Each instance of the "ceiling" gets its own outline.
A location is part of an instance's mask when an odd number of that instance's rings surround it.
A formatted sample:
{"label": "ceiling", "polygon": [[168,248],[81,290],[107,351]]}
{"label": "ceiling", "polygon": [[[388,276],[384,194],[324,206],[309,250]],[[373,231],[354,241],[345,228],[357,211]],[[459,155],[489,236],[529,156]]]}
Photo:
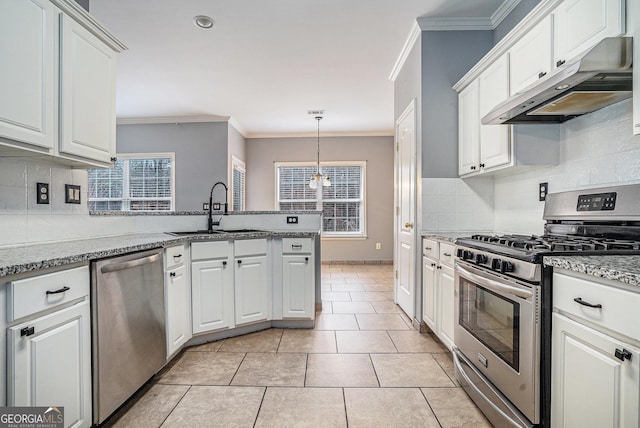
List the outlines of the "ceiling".
{"label": "ceiling", "polygon": [[[490,18],[514,0],[249,0],[90,0],[90,13],[129,48],[118,56],[117,101],[118,119],[157,118],[174,118],[231,117],[234,125],[247,137],[264,137],[314,135],[317,124],[307,110],[326,109],[321,126],[321,135],[393,135],[393,84],[389,76],[418,17],[447,18]],[[200,29],[192,23],[195,15],[208,15],[216,21],[211,30]]]}

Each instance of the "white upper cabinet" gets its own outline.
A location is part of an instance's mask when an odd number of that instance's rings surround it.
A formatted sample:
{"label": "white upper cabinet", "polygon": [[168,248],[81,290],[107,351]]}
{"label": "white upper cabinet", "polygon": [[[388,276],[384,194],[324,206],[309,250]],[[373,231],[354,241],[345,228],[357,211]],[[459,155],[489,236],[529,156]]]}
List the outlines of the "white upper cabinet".
{"label": "white upper cabinet", "polygon": [[[506,53],[496,61],[483,72],[479,78],[479,117],[481,118],[499,104],[509,97],[509,60]],[[486,169],[508,164],[511,159],[511,153],[510,140],[509,136],[511,127],[507,125],[480,125],[480,167]]]}
{"label": "white upper cabinet", "polygon": [[477,78],[463,90],[459,94],[459,103],[458,107],[459,117],[459,175],[463,175],[476,172],[479,166],[479,133],[480,119],[478,107],[479,86]]}
{"label": "white upper cabinet", "polygon": [[113,50],[82,26],[67,16],[61,14],[61,80],[60,95],[61,99],[60,132],[59,152],[105,163],[110,162],[115,153],[115,93],[116,71],[116,54]]}
{"label": "white upper cabinet", "polygon": [[625,31],[624,8],[624,0],[565,0],[553,11],[554,19],[554,59],[553,63],[556,68],[595,45],[604,38],[622,35]]}
{"label": "white upper cabinet", "polygon": [[544,18],[513,45],[509,51],[510,85],[510,96],[518,93],[528,86],[541,79],[549,75],[552,69],[552,16],[549,15]]}
{"label": "white upper cabinet", "polygon": [[54,6],[46,0],[0,0],[0,25],[3,35],[0,39],[0,57],[3,65],[0,69],[0,130],[0,136],[17,142],[31,144],[37,148],[53,149],[55,133],[54,122],[55,117],[54,90],[55,81],[54,46],[56,35],[54,27]]}

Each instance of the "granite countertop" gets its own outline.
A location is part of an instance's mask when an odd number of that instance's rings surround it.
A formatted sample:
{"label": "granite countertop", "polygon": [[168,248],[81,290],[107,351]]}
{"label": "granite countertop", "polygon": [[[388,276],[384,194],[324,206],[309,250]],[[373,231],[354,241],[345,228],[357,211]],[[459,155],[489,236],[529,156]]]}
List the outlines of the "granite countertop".
{"label": "granite countertop", "polygon": [[640,286],[640,255],[611,255],[607,256],[545,256],[543,260],[545,265],[560,268],[593,276],[621,282],[629,285]]}
{"label": "granite countertop", "polygon": [[267,237],[287,238],[308,237],[318,235],[318,232],[307,232],[303,231],[289,232],[254,231],[256,232],[229,232],[210,234],[187,235],[177,236],[163,233],[135,234],[107,237],[99,237],[88,239],[12,247],[0,248],[0,277],[75,263],[116,256],[128,253],[169,246],[196,241],[203,241],[258,238]]}
{"label": "granite countertop", "polygon": [[[97,216],[177,216],[200,215],[208,215],[209,211],[199,211],[194,211],[89,211],[90,215]],[[280,211],[230,211],[226,214],[221,211],[212,211],[212,215],[216,216],[223,215],[247,215],[262,214],[285,215],[293,215],[322,214],[322,211],[309,211],[287,210]]]}

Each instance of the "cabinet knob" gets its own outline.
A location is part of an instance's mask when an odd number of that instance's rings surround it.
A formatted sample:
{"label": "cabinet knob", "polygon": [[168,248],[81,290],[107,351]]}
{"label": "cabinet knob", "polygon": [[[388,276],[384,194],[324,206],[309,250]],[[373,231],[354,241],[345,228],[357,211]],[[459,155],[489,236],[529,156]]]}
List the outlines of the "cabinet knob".
{"label": "cabinet knob", "polygon": [[436,265],[436,263],[431,263],[431,267],[435,267]]}
{"label": "cabinet knob", "polygon": [[227,265],[227,261],[223,261],[222,264],[223,268],[224,267]]}
{"label": "cabinet knob", "polygon": [[308,263],[309,261],[309,257],[305,257],[305,263]]}
{"label": "cabinet knob", "polygon": [[547,73],[545,72],[540,72],[538,75],[539,78],[541,78],[545,76],[546,76]]}
{"label": "cabinet knob", "polygon": [[626,360],[630,361],[632,357],[632,353],[626,349],[616,349],[615,352],[615,357],[622,361]]}
{"label": "cabinet knob", "polygon": [[443,266],[439,265],[435,268],[438,269],[442,269],[442,267]]}
{"label": "cabinet knob", "polygon": [[176,273],[174,272],[170,272],[169,276],[172,277],[176,277]]}
{"label": "cabinet knob", "polygon": [[484,168],[485,166],[484,162],[483,164],[482,162],[479,166],[481,167],[479,168]]}
{"label": "cabinet knob", "polygon": [[556,66],[559,67],[564,64],[565,64],[565,60],[561,60],[563,59],[559,60],[556,62]]}
{"label": "cabinet knob", "polygon": [[474,165],[469,168],[472,170],[476,170],[476,166]]}
{"label": "cabinet knob", "polygon": [[21,337],[26,336],[30,336],[34,334],[35,334],[35,329],[32,325],[32,327],[25,327],[20,330],[20,333]]}
{"label": "cabinet knob", "polygon": [[240,264],[242,263],[242,260],[237,260],[237,263]]}
{"label": "cabinet knob", "polygon": [[116,162],[117,160],[117,158],[115,157],[111,157],[110,160],[112,162]]}

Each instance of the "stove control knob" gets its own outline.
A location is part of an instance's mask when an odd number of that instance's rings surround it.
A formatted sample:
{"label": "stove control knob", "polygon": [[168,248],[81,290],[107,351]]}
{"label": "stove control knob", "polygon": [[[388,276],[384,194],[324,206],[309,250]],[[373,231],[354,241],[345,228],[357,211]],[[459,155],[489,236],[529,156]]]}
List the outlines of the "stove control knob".
{"label": "stove control knob", "polygon": [[513,272],[514,268],[514,266],[512,262],[506,261],[502,261],[500,268],[501,273],[512,272]]}
{"label": "stove control knob", "polygon": [[491,269],[494,270],[499,271],[501,270],[502,260],[498,259],[492,259],[491,265]]}
{"label": "stove control knob", "polygon": [[487,263],[488,259],[486,255],[481,254],[477,254],[475,257],[475,263],[478,264],[483,264]]}
{"label": "stove control knob", "polygon": [[458,258],[462,258],[463,256],[464,250],[460,249],[457,249],[457,250],[456,254]]}
{"label": "stove control knob", "polygon": [[462,259],[465,260],[469,260],[473,259],[474,255],[473,252],[466,250],[464,251],[463,252]]}

